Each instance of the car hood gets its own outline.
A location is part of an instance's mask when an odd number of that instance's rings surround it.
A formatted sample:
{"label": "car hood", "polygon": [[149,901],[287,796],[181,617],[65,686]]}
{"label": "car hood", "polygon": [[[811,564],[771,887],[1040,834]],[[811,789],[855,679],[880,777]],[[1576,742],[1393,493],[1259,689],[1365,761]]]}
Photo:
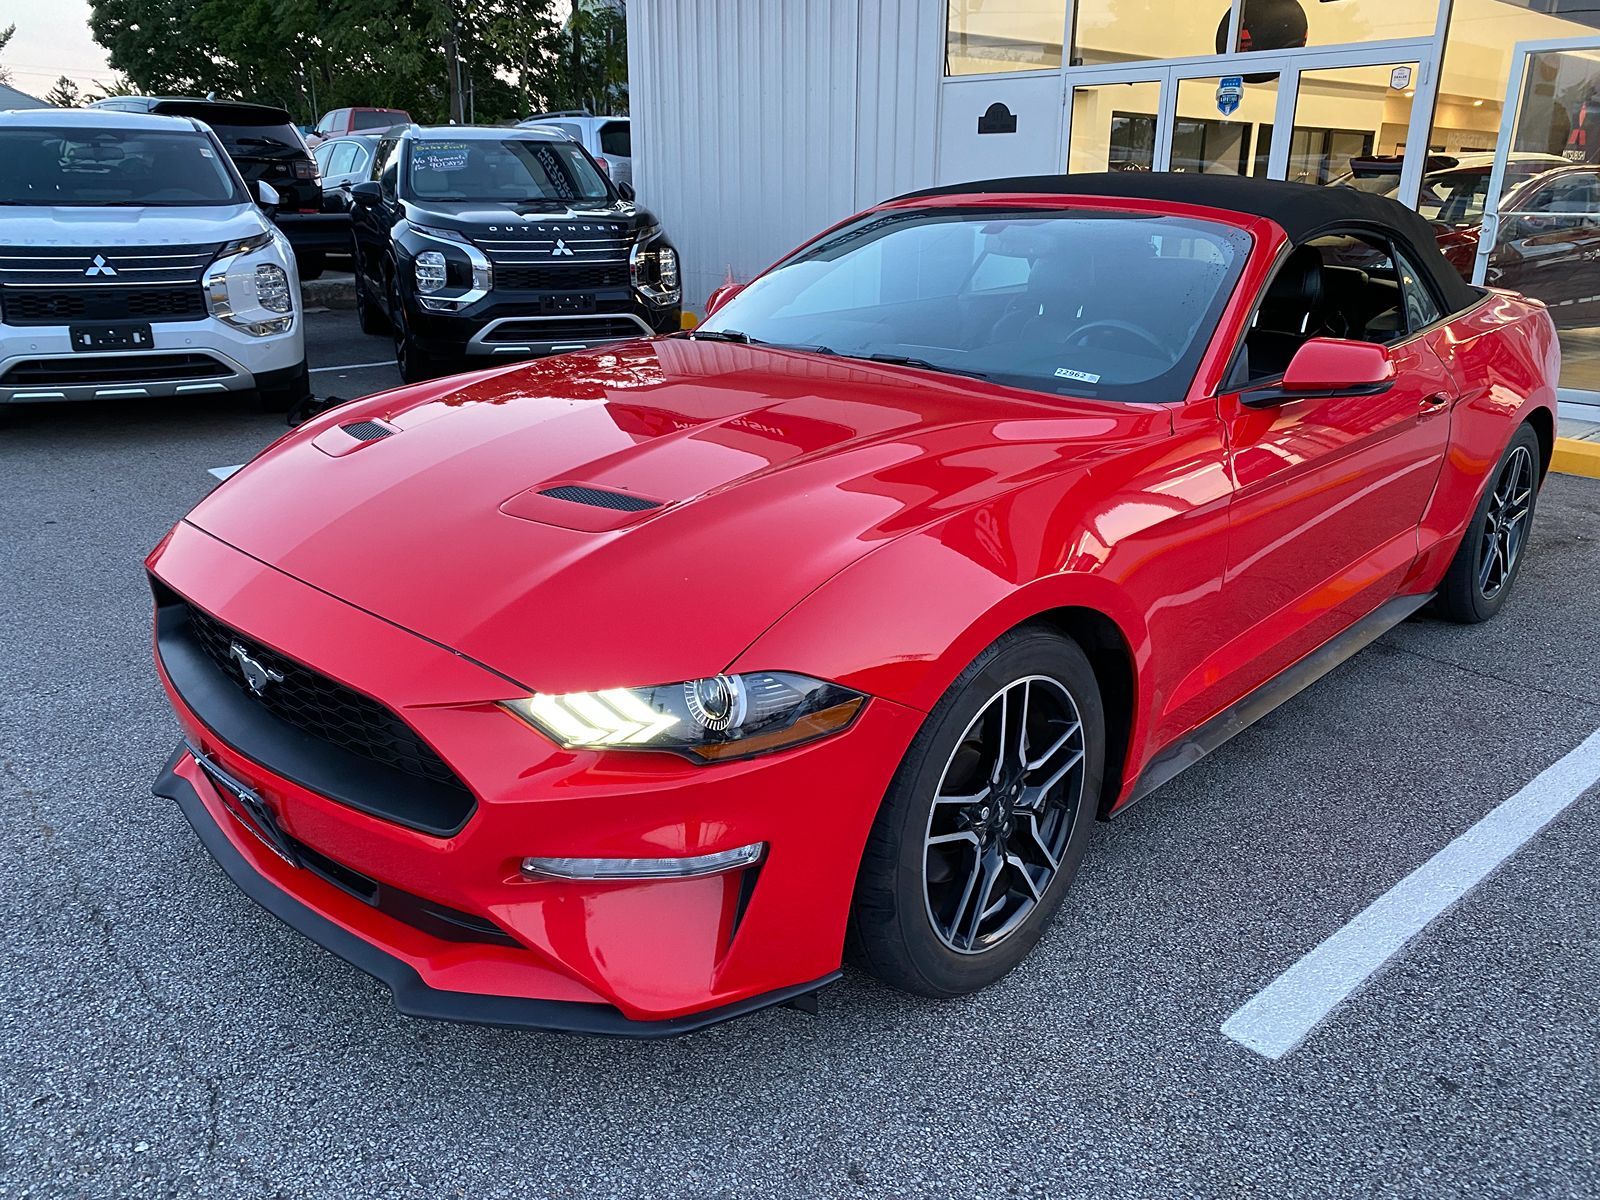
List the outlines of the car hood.
{"label": "car hood", "polygon": [[184,207],[174,206],[112,207],[77,206],[25,206],[4,208],[4,227],[0,240],[13,245],[110,249],[122,246],[191,245],[200,242],[222,242],[255,234],[270,226],[255,204],[243,203],[237,205]]}
{"label": "car hood", "polygon": [[411,224],[456,230],[472,238],[487,236],[499,241],[521,235],[533,239],[547,238],[551,231],[564,236],[603,233],[627,234],[657,224],[653,214],[631,203],[519,208],[514,206],[480,203],[446,203],[431,201],[424,205],[409,201],[406,207],[406,218]]}
{"label": "car hood", "polygon": [[[389,393],[328,413],[284,438],[203,501],[187,519],[217,538],[325,592],[458,651],[533,689],[554,692],[670,682],[716,673],[813,589],[879,544],[1131,440],[1166,435],[1170,422],[1163,408],[1039,397],[920,372],[790,352],[672,338],[617,346]],[[804,670],[806,663],[774,663],[772,668]],[[346,431],[358,419],[381,426]]]}

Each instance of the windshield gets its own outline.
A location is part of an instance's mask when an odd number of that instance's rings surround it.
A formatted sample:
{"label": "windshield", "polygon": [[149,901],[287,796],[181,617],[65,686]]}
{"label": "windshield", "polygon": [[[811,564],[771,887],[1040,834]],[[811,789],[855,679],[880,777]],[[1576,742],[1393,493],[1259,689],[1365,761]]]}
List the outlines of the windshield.
{"label": "windshield", "polygon": [[272,157],[299,156],[305,152],[304,145],[294,127],[290,125],[218,123],[207,121],[230,155],[236,157]]}
{"label": "windshield", "polygon": [[502,140],[459,140],[413,141],[409,151],[409,179],[412,192],[419,199],[457,202],[565,204],[575,202],[610,202],[612,194],[608,183],[581,150],[572,144],[532,139],[509,138]]}
{"label": "windshield", "polygon": [[701,326],[695,336],[710,334],[972,375],[1033,390],[1142,402],[1181,400],[1249,250],[1248,234],[1208,221],[1081,209],[1008,211],[936,209],[877,212],[836,231],[751,283]]}
{"label": "windshield", "polygon": [[0,204],[72,206],[199,206],[230,205],[245,202],[233,176],[209,138],[198,132],[107,129],[12,128],[0,130],[0,158],[7,166],[0,174]]}
{"label": "windshield", "polygon": [[370,129],[385,130],[395,125],[408,123],[409,117],[403,110],[371,110],[367,111],[357,110],[353,115],[352,127],[357,130],[365,130]]}

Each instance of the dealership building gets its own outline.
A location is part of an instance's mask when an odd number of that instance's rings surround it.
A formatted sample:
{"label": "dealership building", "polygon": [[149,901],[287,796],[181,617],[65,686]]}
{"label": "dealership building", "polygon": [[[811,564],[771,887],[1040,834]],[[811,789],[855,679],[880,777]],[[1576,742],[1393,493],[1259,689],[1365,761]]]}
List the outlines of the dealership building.
{"label": "dealership building", "polygon": [[1386,191],[1433,219],[1456,267],[1474,282],[1503,283],[1548,301],[1562,329],[1564,404],[1593,417],[1600,402],[1600,0],[1242,0],[1207,5],[1188,0],[643,0],[627,6],[636,186],[669,228],[684,257],[686,304],[693,309],[726,277],[747,278],[800,241],[852,212],[900,192],[940,183],[1016,174],[1133,170],[1224,173]]}

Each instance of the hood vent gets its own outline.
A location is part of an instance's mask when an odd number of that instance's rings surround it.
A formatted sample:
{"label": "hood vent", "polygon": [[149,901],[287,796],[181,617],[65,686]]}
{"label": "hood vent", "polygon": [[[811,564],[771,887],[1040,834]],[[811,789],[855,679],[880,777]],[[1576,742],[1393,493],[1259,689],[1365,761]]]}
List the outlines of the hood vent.
{"label": "hood vent", "polygon": [[540,495],[583,505],[622,512],[638,512],[660,507],[659,502],[633,495],[579,485],[560,485],[540,490]]}
{"label": "hood vent", "polygon": [[347,423],[340,426],[341,430],[350,436],[360,441],[366,442],[378,440],[391,436],[396,431],[376,422],[368,420]]}

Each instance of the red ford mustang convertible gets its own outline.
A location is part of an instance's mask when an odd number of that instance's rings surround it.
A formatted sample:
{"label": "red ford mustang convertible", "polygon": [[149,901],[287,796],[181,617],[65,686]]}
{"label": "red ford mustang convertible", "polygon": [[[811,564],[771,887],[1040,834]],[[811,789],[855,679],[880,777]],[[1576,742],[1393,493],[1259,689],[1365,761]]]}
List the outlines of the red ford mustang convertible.
{"label": "red ford mustang convertible", "polygon": [[390,986],[405,1013],[499,1024],[634,1035],[678,1032],[779,1002],[807,1005],[847,957],[894,986],[933,997],[969,993],[1011,970],[1043,935],[1077,869],[1093,821],[1120,811],[1429,601],[1445,619],[1480,622],[1501,608],[1515,582],[1552,445],[1558,352],[1551,319],[1537,302],[1468,288],[1442,259],[1426,222],[1390,201],[1352,191],[1178,174],[1010,179],[913,194],[850,218],[741,288],[723,288],[700,330],[403,388],[338,408],[285,436],[202,502],[150,555],[159,668],[184,736],[155,792],[176,801],[222,867],[265,908]]}

